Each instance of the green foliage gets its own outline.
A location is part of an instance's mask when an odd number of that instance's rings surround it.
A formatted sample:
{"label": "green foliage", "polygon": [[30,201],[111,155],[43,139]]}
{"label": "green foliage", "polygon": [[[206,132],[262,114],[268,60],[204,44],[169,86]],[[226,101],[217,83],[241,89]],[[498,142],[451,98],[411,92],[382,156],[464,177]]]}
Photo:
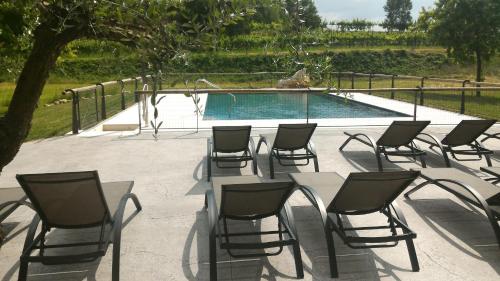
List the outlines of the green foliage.
{"label": "green foliage", "polygon": [[411,14],[412,4],[411,0],[387,0],[385,7],[384,5],[384,10],[386,13],[386,18],[383,25],[387,30],[391,31],[393,30],[404,31],[408,29],[412,23],[412,19]]}
{"label": "green foliage", "polygon": [[430,31],[434,39],[440,44],[448,48],[449,54],[460,61],[469,61],[475,56],[478,63],[477,80],[481,81],[481,59],[489,60],[498,50],[500,46],[500,1],[496,0],[440,0],[436,3],[436,7],[431,16]]}
{"label": "green foliage", "polygon": [[319,28],[321,25],[321,19],[318,14],[315,6],[313,0],[283,0],[284,9],[285,13],[284,18],[288,19],[288,23],[291,30],[298,31],[304,28]]}

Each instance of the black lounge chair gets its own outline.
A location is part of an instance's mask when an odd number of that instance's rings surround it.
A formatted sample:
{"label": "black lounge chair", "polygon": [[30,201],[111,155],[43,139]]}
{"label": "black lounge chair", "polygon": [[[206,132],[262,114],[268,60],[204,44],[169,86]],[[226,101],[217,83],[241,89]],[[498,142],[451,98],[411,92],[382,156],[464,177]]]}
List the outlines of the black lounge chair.
{"label": "black lounge chair", "polygon": [[19,187],[12,188],[0,188],[0,223],[3,221],[20,206],[24,205],[32,208],[31,204],[27,201],[27,197],[24,191]]}
{"label": "black lounge chair", "polygon": [[[133,181],[101,183],[99,179],[97,171],[17,175],[17,179],[26,193],[37,213],[34,217],[29,227],[21,257],[18,280],[26,280],[29,262],[37,262],[47,265],[77,263],[92,261],[106,255],[109,243],[113,243],[112,275],[112,281],[119,281],[120,257],[120,251],[122,223],[125,207],[128,199],[132,199],[138,211],[142,208],[136,196],[131,192],[133,185]],[[99,241],[58,244],[46,243],[46,235],[53,229],[75,229],[86,230],[95,227],[100,227]],[[60,249],[81,249],[78,253],[70,254],[46,254],[47,250]],[[96,248],[88,251],[80,248],[92,246]],[[38,235],[37,232],[41,220],[41,225]]]}
{"label": "black lounge chair", "polygon": [[[213,136],[207,139],[207,181],[210,181],[211,175],[211,169],[212,161],[215,161],[218,168],[243,168],[247,166],[248,161],[252,161],[253,167],[253,173],[257,175],[257,161],[255,155],[255,145],[253,140],[250,136],[251,126],[212,126]],[[221,162],[238,162],[239,166],[220,166]]]}
{"label": "black lounge chair", "polygon": [[500,220],[500,190],[497,186],[492,184],[477,177],[454,168],[431,168],[431,169],[421,169],[421,176],[425,181],[404,194],[407,199],[413,193],[427,185],[432,184],[437,186],[453,194],[459,198],[479,208],[483,209],[492,227],[500,247],[500,228],[497,221]]}
{"label": "black lounge chair", "polygon": [[[488,166],[492,166],[490,156],[494,152],[485,148],[478,139],[487,130],[494,124],[496,123],[496,120],[462,120],[459,124],[440,141],[434,136],[429,134],[423,133],[419,135],[418,140],[423,142],[429,144],[431,149],[434,147],[438,147],[443,155],[446,167],[452,167],[448,156],[448,152],[457,161],[477,161],[482,160],[483,156],[486,160]],[[477,158],[458,158],[457,155],[479,156]],[[470,148],[460,149],[456,148],[467,146]],[[422,138],[423,135],[427,138]]]}
{"label": "black lounge chair", "polygon": [[[352,134],[345,132],[343,133],[349,137],[342,145],[339,149],[341,152],[351,140],[356,140],[373,148],[377,160],[378,170],[383,171],[382,161],[380,155],[383,154],[387,161],[394,163],[408,162],[406,161],[398,161],[390,160],[389,156],[396,156],[411,157],[415,160],[417,156],[420,158],[421,163],[424,168],[426,167],[425,157],[426,153],[417,146],[414,141],[419,134],[430,124],[430,121],[394,121],[385,131],[381,137],[375,142],[373,138],[365,134],[360,133]],[[401,148],[408,148],[406,149],[399,149]]]}
{"label": "black lounge chair", "polygon": [[[229,177],[214,177],[212,183],[212,189],[207,191],[205,200],[208,213],[209,227],[210,281],[217,281],[216,239],[218,239],[220,248],[227,250],[230,256],[238,258],[252,258],[262,256],[270,256],[279,255],[285,246],[292,246],[295,263],[297,278],[303,278],[304,275],[299,243],[293,215],[287,200],[294,190],[294,182],[262,182],[262,178],[255,176],[233,176]],[[230,232],[227,223],[227,219],[248,221],[265,219],[276,215],[278,222],[277,230],[271,231],[241,232]],[[260,236],[263,235],[278,235],[277,240],[265,242],[244,243],[231,241],[229,238],[247,236]],[[274,248],[275,252],[247,253],[236,253],[232,250],[262,250]],[[222,219],[223,231],[219,225]]]}
{"label": "black lounge chair", "polygon": [[[417,235],[407,226],[405,218],[394,200],[404,191],[404,189],[418,177],[419,172],[411,171],[398,171],[396,172],[377,172],[351,173],[346,180],[336,173],[291,173],[290,176],[304,194],[319,211],[323,223],[328,249],[331,277],[338,278],[338,270],[334,243],[332,232],[336,232],[346,245],[353,249],[391,247],[396,246],[399,241],[405,240],[413,272],[419,270],[419,265],[413,242]],[[373,214],[378,212],[384,214],[388,220],[388,224],[380,226],[346,227],[341,216]],[[356,231],[380,230],[385,228],[391,231],[385,236],[356,236]],[[398,233],[399,228],[403,233]]]}
{"label": "black lounge chair", "polygon": [[[315,171],[319,173],[319,169],[317,155],[313,144],[311,138],[317,126],[314,122],[307,124],[280,124],[276,134],[261,134],[257,147],[257,154],[259,151],[262,143],[266,144],[268,151],[270,174],[272,180],[274,177],[274,171],[273,158],[277,159],[280,165],[285,166],[303,166],[308,165],[311,159],[313,159]],[[306,160],[306,163],[295,163],[294,160]],[[300,153],[296,153],[296,151],[300,151],[304,151]]]}

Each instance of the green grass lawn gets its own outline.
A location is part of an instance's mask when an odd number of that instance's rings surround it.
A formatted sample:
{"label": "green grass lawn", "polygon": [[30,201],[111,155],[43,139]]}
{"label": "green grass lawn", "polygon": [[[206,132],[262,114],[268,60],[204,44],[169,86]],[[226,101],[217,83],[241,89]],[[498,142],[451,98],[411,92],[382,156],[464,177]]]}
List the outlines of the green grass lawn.
{"label": "green grass lawn", "polygon": [[[47,104],[59,99],[70,99],[70,97],[62,95],[62,91],[69,88],[73,88],[85,85],[81,83],[48,83],[45,87],[34,115],[31,130],[28,136],[27,140],[31,140],[61,135],[65,134],[71,130],[71,102],[57,105],[53,105],[49,107],[45,106]],[[6,112],[15,87],[15,83],[0,83],[0,115],[2,115]]]}

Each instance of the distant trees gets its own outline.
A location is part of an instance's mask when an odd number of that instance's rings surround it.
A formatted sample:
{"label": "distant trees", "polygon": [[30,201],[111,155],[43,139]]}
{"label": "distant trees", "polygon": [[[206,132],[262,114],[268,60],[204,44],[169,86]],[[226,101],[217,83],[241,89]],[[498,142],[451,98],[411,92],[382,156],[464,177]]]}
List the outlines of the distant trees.
{"label": "distant trees", "polygon": [[382,25],[385,28],[390,31],[396,30],[399,31],[405,31],[410,27],[412,23],[412,19],[411,14],[412,4],[411,0],[387,0],[386,4],[384,7],[386,14],[386,18]]}
{"label": "distant trees", "polygon": [[313,0],[282,0],[285,12],[284,19],[289,19],[289,23],[291,28],[295,30],[299,30],[303,27],[308,28],[317,28],[321,27],[322,22],[319,16]]}
{"label": "distant trees", "polygon": [[[448,51],[448,54],[460,61],[469,61],[475,58],[476,66],[476,81],[483,81],[483,73],[482,75],[483,61],[489,60],[500,48],[500,1],[496,0],[437,0],[435,10],[422,15],[428,18],[429,31],[432,37],[437,43],[446,47]],[[423,18],[421,22],[426,22]]]}
{"label": "distant trees", "polygon": [[366,31],[371,30],[374,26],[378,25],[376,23],[363,19],[354,19],[350,21],[346,20],[337,21],[337,22],[332,21],[331,24],[337,26],[338,30],[343,31],[341,32],[348,31]]}

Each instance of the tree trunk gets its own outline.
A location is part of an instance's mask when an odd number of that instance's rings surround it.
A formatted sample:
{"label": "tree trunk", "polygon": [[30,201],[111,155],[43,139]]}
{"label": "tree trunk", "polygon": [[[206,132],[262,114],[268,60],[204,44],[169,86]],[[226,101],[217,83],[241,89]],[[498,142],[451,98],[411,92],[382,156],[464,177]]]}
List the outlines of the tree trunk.
{"label": "tree trunk", "polygon": [[[482,60],[481,53],[479,49],[477,49],[476,52],[476,82],[481,82],[483,81],[482,72]],[[481,93],[478,89],[476,92],[476,96],[479,97],[480,97]]]}
{"label": "tree trunk", "polygon": [[4,117],[0,118],[0,172],[16,155],[29,132],[33,115],[50,71],[54,66],[63,48],[71,41],[76,39],[80,34],[75,30],[66,30],[57,34],[57,29],[52,26],[50,22],[40,23],[34,33],[34,44],[29,56],[26,61],[19,77],[7,112]]}

